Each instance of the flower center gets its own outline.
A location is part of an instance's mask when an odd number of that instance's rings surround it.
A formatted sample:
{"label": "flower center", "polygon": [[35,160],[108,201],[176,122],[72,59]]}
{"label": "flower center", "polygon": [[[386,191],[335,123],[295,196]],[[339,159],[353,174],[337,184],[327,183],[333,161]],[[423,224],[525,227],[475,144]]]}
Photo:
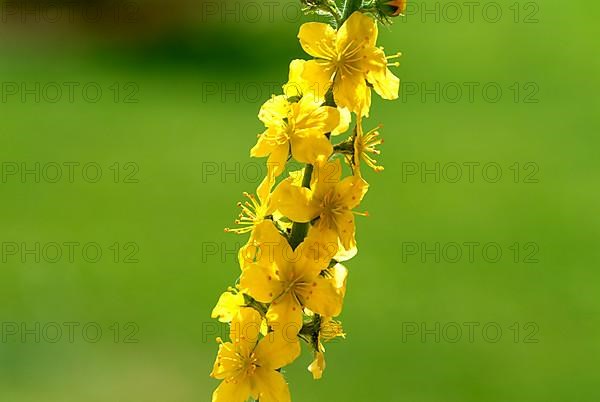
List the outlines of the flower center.
{"label": "flower center", "polygon": [[341,194],[337,193],[333,188],[324,196],[322,200],[320,205],[321,213],[320,217],[323,223],[322,224],[329,228],[335,228],[335,221],[336,217],[340,216],[343,212],[347,210],[341,201]]}
{"label": "flower center", "polygon": [[258,366],[258,361],[256,356],[254,352],[250,354],[250,356],[243,361],[241,370],[245,375],[250,376],[254,375],[255,371]]}
{"label": "flower center", "polygon": [[361,62],[363,59],[363,51],[367,46],[363,43],[352,40],[346,44],[345,48],[338,52],[334,61],[336,71],[343,76],[353,75],[355,74],[362,73],[361,66]]}

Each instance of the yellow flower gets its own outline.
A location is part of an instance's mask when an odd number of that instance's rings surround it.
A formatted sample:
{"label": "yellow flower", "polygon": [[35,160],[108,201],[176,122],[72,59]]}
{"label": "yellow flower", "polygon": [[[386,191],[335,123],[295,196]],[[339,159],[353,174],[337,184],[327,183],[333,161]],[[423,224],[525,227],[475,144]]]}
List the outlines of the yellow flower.
{"label": "yellow flower", "polygon": [[[292,98],[295,97],[300,98],[307,94],[313,95],[317,99],[324,101],[327,88],[319,88],[317,83],[311,83],[302,77],[306,60],[293,60],[290,65],[289,80],[283,87],[284,92],[287,96]],[[331,133],[332,136],[337,136],[347,131],[351,122],[351,111],[347,108],[337,107],[340,114],[340,120],[339,124]]]}
{"label": "yellow flower", "polygon": [[285,96],[275,96],[263,105],[259,114],[259,119],[263,122],[267,129],[264,133],[260,135],[257,143],[251,151],[251,157],[268,157],[268,166],[273,169],[276,176],[282,173],[290,153],[299,163],[314,163],[318,157],[331,155],[333,148],[325,134],[332,132],[339,124],[340,118],[338,109],[322,105],[322,101],[317,100],[314,95],[305,95],[299,102],[290,103]]}
{"label": "yellow flower", "polygon": [[302,327],[303,306],[321,315],[336,316],[341,313],[345,288],[347,272],[341,273],[335,278],[321,275],[328,267],[329,260],[323,258],[307,246],[313,242],[309,240],[292,250],[287,241],[278,243],[273,245],[273,261],[251,264],[242,274],[240,281],[240,289],[260,302],[265,303],[271,303],[266,316],[270,324],[276,324],[297,333]]}
{"label": "yellow flower", "polygon": [[265,402],[287,402],[291,400],[288,386],[282,374],[276,370],[293,362],[300,353],[300,345],[296,338],[291,339],[289,335],[277,331],[270,333],[259,341],[259,331],[261,323],[261,316],[256,310],[249,308],[242,308],[232,323],[230,336],[231,342],[224,343],[219,339],[220,344],[218,355],[211,374],[213,378],[224,380],[213,393],[212,402],[244,402],[250,397]]}
{"label": "yellow flower", "polygon": [[236,289],[231,288],[222,294],[219,299],[217,304],[213,310],[210,318],[218,318],[219,321],[225,323],[231,322],[233,318],[239,313],[241,307],[246,304],[242,293],[238,293]]}
{"label": "yellow flower", "polygon": [[273,193],[274,200],[280,212],[295,222],[309,222],[319,218],[315,225],[327,243],[333,242],[337,243],[338,236],[344,249],[349,250],[356,246],[355,235],[355,225],[354,214],[361,214],[352,210],[359,205],[368,189],[368,183],[362,179],[359,175],[349,176],[340,181],[342,170],[339,158],[334,161],[317,163],[312,176],[316,178],[314,184],[308,189],[293,185],[290,179],[283,180]]}
{"label": "yellow flower", "polygon": [[379,145],[383,144],[383,139],[380,138],[380,134],[379,132],[380,126],[364,134],[362,123],[362,118],[358,118],[355,134],[353,140],[354,151],[352,163],[355,168],[355,174],[360,174],[360,163],[361,159],[371,168],[376,172],[380,172],[384,170],[384,166],[377,165],[377,161],[370,154],[378,155],[382,152],[376,148]]}
{"label": "yellow flower", "polygon": [[343,331],[341,322],[333,320],[331,317],[319,317],[317,321],[319,323],[319,327],[317,330],[317,335],[313,345],[315,349],[313,362],[309,365],[308,369],[312,374],[315,380],[321,379],[326,366],[325,358],[324,356],[325,350],[323,343],[334,339],[340,337],[345,339],[346,335]]}
{"label": "yellow flower", "polygon": [[272,214],[274,210],[271,200],[271,190],[275,182],[274,172],[270,171],[257,189],[257,197],[248,193],[243,194],[249,200],[243,203],[239,201],[238,205],[242,211],[235,223],[242,227],[233,229],[226,228],[224,232],[230,232],[238,234],[242,234],[250,232],[258,225],[264,221],[266,217]]}
{"label": "yellow flower", "polygon": [[345,107],[362,116],[368,116],[371,102],[371,94],[368,82],[382,98],[390,100],[398,98],[399,80],[388,68],[399,63],[389,63],[389,59],[399,57],[399,53],[387,58],[382,48],[376,47],[378,28],[375,20],[359,12],[354,12],[337,32],[328,24],[311,22],[302,25],[298,36],[303,49],[316,59],[306,62],[302,76],[322,91],[326,91],[333,85],[334,98],[338,106]]}

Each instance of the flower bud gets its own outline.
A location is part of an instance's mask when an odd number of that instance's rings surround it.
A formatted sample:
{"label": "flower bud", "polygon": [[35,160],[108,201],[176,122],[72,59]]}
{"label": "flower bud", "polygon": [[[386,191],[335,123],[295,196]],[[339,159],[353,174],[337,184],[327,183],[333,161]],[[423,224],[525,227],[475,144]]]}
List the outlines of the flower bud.
{"label": "flower bud", "polygon": [[407,0],[377,0],[376,5],[377,3],[377,9],[384,15],[390,17],[396,17],[404,14],[406,8],[406,4]]}

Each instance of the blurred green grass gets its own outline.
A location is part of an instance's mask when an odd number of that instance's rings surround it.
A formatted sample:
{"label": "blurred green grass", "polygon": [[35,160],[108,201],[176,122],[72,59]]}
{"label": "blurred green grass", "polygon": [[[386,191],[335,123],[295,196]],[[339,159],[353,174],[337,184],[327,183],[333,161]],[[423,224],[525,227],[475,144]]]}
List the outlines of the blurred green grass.
{"label": "blurred green grass", "polygon": [[[539,24],[423,23],[415,19],[382,30],[381,41],[388,51],[404,51],[399,77],[408,82],[499,82],[505,88],[514,82],[536,82],[540,89],[538,104],[513,103],[506,95],[500,102],[421,103],[417,96],[393,103],[374,101],[372,124],[384,123],[384,174],[367,176],[372,185],[364,206],[372,216],[358,220],[359,257],[349,262],[350,280],[343,317],[348,339],[328,346],[325,379],[314,383],[306,370],[311,355],[307,352],[286,371],[295,401],[593,401],[598,400],[599,314],[598,285],[599,185],[598,180],[598,55],[591,50],[598,6],[577,2],[567,5],[540,3]],[[139,87],[139,104],[115,104],[105,97],[98,103],[1,103],[0,161],[95,161],[104,166],[132,161],[139,165],[138,184],[101,183],[1,183],[2,241],[31,242],[95,241],[103,245],[133,241],[140,245],[139,264],[108,263],[0,264],[0,314],[3,322],[98,322],[105,329],[113,323],[136,322],[140,329],[137,344],[113,343],[107,332],[99,343],[0,343],[0,399],[13,402],[205,401],[218,383],[208,378],[217,346],[202,330],[219,293],[234,281],[239,271],[233,258],[202,257],[202,245],[211,241],[232,248],[243,239],[222,233],[237,213],[234,203],[257,183],[201,177],[206,162],[224,163],[229,167],[250,161],[248,151],[261,127],[256,115],[261,102],[203,102],[203,84],[209,82],[250,84],[285,80],[290,59],[303,56],[295,38],[297,24],[264,25],[258,34],[238,35],[236,46],[198,38],[201,58],[178,57],[151,48],[139,53],[120,52],[74,55],[60,49],[40,55],[4,54],[0,70],[3,82],[98,82],[104,89],[116,82],[135,82]],[[421,263],[416,257],[402,263],[401,242],[467,242],[538,243],[540,264],[513,264],[508,257],[500,263]],[[421,183],[417,180],[402,181],[402,162],[496,162],[503,166],[532,161],[540,165],[539,184],[502,182]],[[505,331],[500,341],[421,342],[418,335],[402,342],[402,323],[469,322],[498,322]],[[514,323],[536,322],[539,344],[514,343],[507,328]]]}

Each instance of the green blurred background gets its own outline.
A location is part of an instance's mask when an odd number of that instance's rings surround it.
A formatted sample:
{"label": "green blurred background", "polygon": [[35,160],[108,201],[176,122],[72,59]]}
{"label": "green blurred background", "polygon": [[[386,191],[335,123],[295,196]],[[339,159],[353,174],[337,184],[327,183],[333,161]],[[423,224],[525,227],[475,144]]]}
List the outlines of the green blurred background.
{"label": "green blurred background", "polygon": [[[23,14],[18,2],[3,2],[0,36],[2,97],[0,104],[0,210],[2,254],[0,265],[0,400],[12,402],[173,402],[208,401],[218,382],[208,378],[217,348],[210,312],[220,293],[234,282],[239,271],[232,251],[244,238],[222,232],[238,212],[235,206],[243,191],[254,191],[257,162],[249,159],[249,151],[262,127],[256,116],[271,87],[285,83],[289,61],[304,55],[296,39],[299,24],[297,3],[130,2],[129,3],[87,3],[59,17],[42,9]],[[396,72],[404,82],[402,99],[396,102],[374,101],[369,127],[383,122],[385,173],[366,175],[372,186],[363,207],[372,216],[358,219],[359,255],[348,264],[350,275],[343,319],[348,338],[327,347],[327,368],[323,380],[314,383],[306,369],[312,357],[307,349],[295,364],[285,369],[294,401],[377,401],[444,402],[600,401],[599,251],[600,217],[598,114],[599,102],[598,5],[592,2],[525,2],[503,1],[477,3],[471,15],[466,4],[428,1],[411,4],[408,16],[390,28],[381,28],[380,42],[389,53],[403,51],[402,65]],[[72,263],[64,254],[53,264],[53,243],[78,242]],[[480,243],[471,262],[466,254],[453,263],[452,244]],[[82,257],[81,247],[94,242],[103,254],[96,264]],[[493,264],[480,253],[489,242],[502,249],[502,258]],[[502,168],[502,177],[495,183],[480,169],[489,163]],[[70,82],[77,84],[73,98],[51,91]],[[103,19],[83,18],[81,9],[103,10]],[[22,178],[23,162],[31,170],[39,163],[40,184],[31,173]],[[429,170],[440,164],[439,184],[432,173],[422,178],[423,162]],[[62,179],[52,182],[54,162],[64,167]],[[73,181],[66,178],[65,162],[75,162]],[[453,183],[455,163],[464,167],[462,179]],[[464,163],[479,163],[470,181]],[[65,323],[78,323],[71,343]],[[466,83],[477,83],[473,98],[469,99]],[[103,173],[95,184],[91,180],[98,165]],[[468,323],[476,323],[473,338],[469,340]],[[425,252],[439,244],[439,256]],[[57,339],[53,322],[64,330]],[[503,91],[496,103],[494,87]],[[82,178],[83,165],[93,166]],[[518,163],[517,181],[511,167]]]}

